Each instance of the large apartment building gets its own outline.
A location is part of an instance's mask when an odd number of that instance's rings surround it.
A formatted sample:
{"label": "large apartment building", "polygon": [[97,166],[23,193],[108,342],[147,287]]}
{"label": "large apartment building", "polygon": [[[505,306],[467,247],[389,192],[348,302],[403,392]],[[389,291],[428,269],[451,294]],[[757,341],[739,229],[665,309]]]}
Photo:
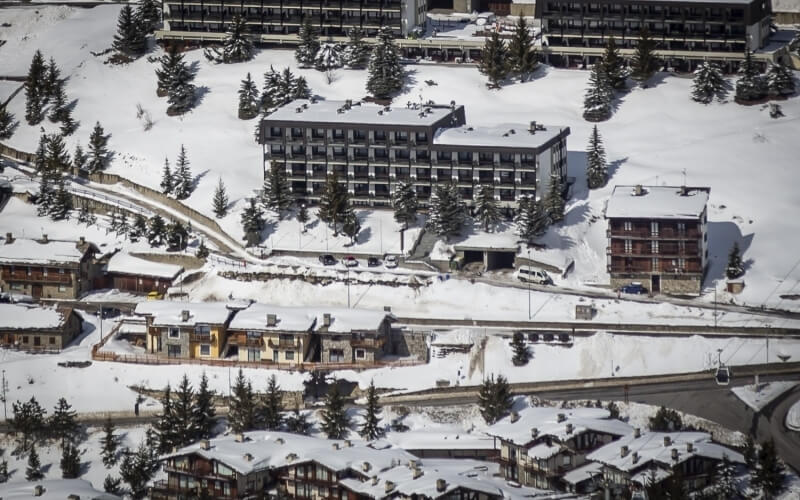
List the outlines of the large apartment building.
{"label": "large apartment building", "polygon": [[528,124],[507,124],[491,127],[467,126],[464,106],[427,104],[393,107],[349,101],[319,101],[313,100],[294,100],[262,120],[260,130],[265,173],[273,164],[285,169],[295,198],[318,202],[328,176],[336,174],[340,182],[345,183],[354,204],[378,206],[388,205],[396,185],[401,182],[413,182],[420,201],[425,204],[437,184],[456,182],[464,200],[472,200],[476,186],[487,184],[494,186],[496,199],[504,206],[515,206],[520,197],[526,195],[540,197],[547,193],[553,172],[565,180],[567,172],[567,156],[566,139],[570,132],[568,127],[544,126],[533,121]]}
{"label": "large apartment building", "polygon": [[607,270],[610,274],[612,288],[618,288],[634,281],[640,281],[653,293],[700,294],[708,254],[707,215],[706,207],[710,191],[708,187],[638,186],[616,186],[607,204],[605,214],[608,224]]}

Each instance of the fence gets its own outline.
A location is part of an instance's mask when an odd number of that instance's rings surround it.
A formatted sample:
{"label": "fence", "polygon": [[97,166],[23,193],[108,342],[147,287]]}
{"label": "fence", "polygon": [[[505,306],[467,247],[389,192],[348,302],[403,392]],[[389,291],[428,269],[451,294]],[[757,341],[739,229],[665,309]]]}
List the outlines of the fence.
{"label": "fence", "polygon": [[146,217],[150,217],[152,213],[128,202],[92,191],[73,187],[68,189],[73,196],[83,200],[91,200],[93,204],[102,208],[116,210],[124,210],[135,215],[140,214]]}

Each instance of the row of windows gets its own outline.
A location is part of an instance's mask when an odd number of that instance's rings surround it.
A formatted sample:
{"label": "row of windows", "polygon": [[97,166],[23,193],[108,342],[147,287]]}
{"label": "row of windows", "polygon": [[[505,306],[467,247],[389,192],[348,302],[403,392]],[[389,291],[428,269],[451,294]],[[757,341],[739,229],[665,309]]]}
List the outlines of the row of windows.
{"label": "row of windows", "polygon": [[[330,153],[335,157],[344,157],[349,150],[355,158],[368,158],[370,150],[375,158],[388,158],[389,150],[382,148],[372,148],[333,146],[329,147],[317,146],[292,145],[288,149],[293,155],[305,155],[308,151],[314,156],[321,156]],[[471,163],[474,159],[482,163],[494,162],[496,153],[488,152],[475,153],[468,151],[435,151],[435,159],[442,161],[451,161],[456,158],[459,162]],[[270,144],[270,151],[272,155],[282,155],[286,153],[288,148],[281,144]],[[411,150],[405,149],[393,150],[395,159],[409,159]],[[413,150],[418,160],[430,160],[430,152],[425,149]],[[521,163],[532,164],[535,160],[535,155],[531,153],[519,153]],[[514,153],[498,153],[499,162],[510,163],[514,161]],[[562,158],[561,151],[554,149],[554,155],[559,162]]]}
{"label": "row of windows", "polygon": [[[11,290],[18,291],[22,291],[25,289],[25,285],[23,283],[15,282],[10,284],[10,286]],[[67,290],[67,286],[62,284],[61,284],[57,286],[58,292],[66,292]]]}
{"label": "row of windows", "polygon": [[[42,336],[32,336],[33,340],[33,346],[37,347],[42,345]],[[21,337],[21,344],[26,345],[30,344],[30,336],[25,335]],[[51,336],[46,337],[49,345],[55,345],[57,342],[57,337]]]}
{"label": "row of windows", "polygon": [[635,14],[646,13],[661,15],[696,17],[706,16],[721,17],[725,15],[729,17],[744,17],[744,9],[740,8],[716,8],[680,7],[668,7],[660,5],[648,5],[632,4],[624,7],[620,4],[607,4],[591,3],[587,4],[577,3],[571,3],[565,4],[558,2],[548,2],[546,5],[546,11],[560,11],[562,8],[569,12],[581,12],[598,13],[602,11],[619,14],[623,12]]}
{"label": "row of windows", "polygon": [[[194,326],[194,334],[204,336],[210,335],[211,331],[210,325],[199,324]],[[175,339],[180,338],[180,331],[181,331],[179,327],[168,327],[168,338]]]}
{"label": "row of windows", "polygon": [[[322,139],[326,138],[339,139],[344,139],[348,135],[344,129],[325,129],[319,128],[307,129],[296,127],[288,128],[288,136],[292,138],[297,138],[310,137],[313,139]],[[354,141],[364,141],[369,137],[370,131],[374,141],[385,141],[391,135],[394,140],[398,142],[404,142],[408,141],[410,136],[408,131],[395,131],[389,134],[382,130],[377,130],[371,131],[360,129],[355,129],[350,136]],[[269,132],[269,137],[283,137],[284,129],[280,127],[270,127]],[[411,137],[415,138],[417,142],[426,142],[428,139],[428,133],[424,132],[413,132]]]}
{"label": "row of windows", "polygon": [[[36,268],[29,266],[20,266],[10,265],[10,272],[13,273],[17,270],[21,269],[25,270],[28,276],[32,275],[33,271],[41,268]],[[44,267],[40,269],[44,277],[49,275],[48,274],[52,269],[55,273],[55,268],[50,268]],[[60,275],[64,275],[67,271],[63,268],[58,268],[56,272]]]}

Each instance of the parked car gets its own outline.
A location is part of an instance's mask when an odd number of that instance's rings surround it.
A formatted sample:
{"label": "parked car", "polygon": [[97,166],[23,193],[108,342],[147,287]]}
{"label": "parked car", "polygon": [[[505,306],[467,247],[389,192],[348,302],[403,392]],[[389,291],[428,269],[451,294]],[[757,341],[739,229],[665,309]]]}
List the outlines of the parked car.
{"label": "parked car", "polygon": [[545,270],[527,266],[523,266],[518,269],[516,275],[518,280],[525,282],[548,285],[553,283],[552,279]]}
{"label": "parked car", "polygon": [[358,262],[356,258],[352,256],[347,256],[343,261],[345,266],[348,267],[353,267],[358,266]]}
{"label": "parked car", "polygon": [[162,300],[164,295],[157,291],[152,291],[147,294],[146,299],[149,300]]}
{"label": "parked car", "polygon": [[631,284],[625,285],[620,288],[620,292],[628,294],[647,294],[648,290],[639,282],[632,282]]}
{"label": "parked car", "polygon": [[337,261],[331,254],[324,254],[319,256],[319,260],[322,264],[327,266],[334,265],[338,262]]}
{"label": "parked car", "polygon": [[367,259],[367,263],[368,267],[375,267],[379,266],[381,262],[380,261],[377,257],[370,257]]}
{"label": "parked car", "polygon": [[398,259],[397,257],[393,255],[388,255],[384,260],[384,266],[387,268],[394,268],[398,267]]}

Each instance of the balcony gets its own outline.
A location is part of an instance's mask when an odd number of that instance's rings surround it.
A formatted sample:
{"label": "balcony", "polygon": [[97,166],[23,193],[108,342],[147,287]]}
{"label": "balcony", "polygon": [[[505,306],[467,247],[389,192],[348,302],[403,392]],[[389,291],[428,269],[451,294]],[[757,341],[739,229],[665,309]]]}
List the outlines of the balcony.
{"label": "balcony", "polygon": [[297,339],[287,340],[288,339],[277,340],[270,338],[267,343],[270,348],[277,349],[294,349],[299,348],[301,344]]}
{"label": "balcony", "polygon": [[[199,486],[182,487],[175,483],[167,480],[159,480],[154,482],[150,490],[150,497],[156,500],[177,498],[193,498],[198,496],[200,490]],[[222,499],[234,499],[238,497],[235,486],[230,489],[228,494],[225,494],[224,490],[210,487],[205,489],[209,498]]]}
{"label": "balcony", "polygon": [[70,285],[72,282],[71,274],[48,273],[36,272],[27,273],[26,271],[16,271],[12,272],[3,270],[2,277],[3,281],[10,282],[45,283],[64,284]]}
{"label": "balcony", "polygon": [[210,333],[206,334],[202,333],[190,333],[190,342],[205,343],[212,343],[213,337]]}
{"label": "balcony", "polygon": [[352,347],[357,348],[363,348],[374,349],[381,348],[385,343],[385,338],[381,337],[377,338],[353,339],[350,343]]}
{"label": "balcony", "polygon": [[653,233],[650,229],[634,229],[628,230],[613,228],[607,230],[607,238],[648,239],[672,239],[697,240],[702,238],[702,233],[696,229],[688,229],[684,231],[679,231],[675,229],[665,228],[660,229],[657,233]]}

